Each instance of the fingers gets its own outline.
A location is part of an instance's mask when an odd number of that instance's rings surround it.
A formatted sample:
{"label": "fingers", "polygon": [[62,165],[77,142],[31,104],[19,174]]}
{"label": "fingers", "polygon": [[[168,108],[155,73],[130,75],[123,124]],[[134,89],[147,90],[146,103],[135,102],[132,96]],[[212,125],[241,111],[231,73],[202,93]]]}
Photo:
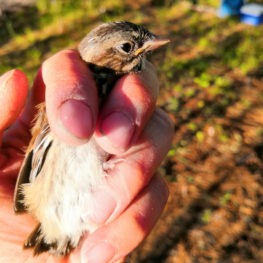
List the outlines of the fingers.
{"label": "fingers", "polygon": [[71,50],[66,50],[56,54],[45,62],[42,67],[42,76],[43,82],[46,87],[46,106],[49,123],[53,132],[61,139],[70,144],[77,145],[83,143],[88,140],[93,133],[97,119],[98,107],[97,93],[95,83],[92,76],[85,63],[80,58],[78,52]]}
{"label": "fingers", "polygon": [[[145,238],[152,229],[160,215],[164,207],[168,197],[168,192],[167,187],[164,182],[160,177],[154,177],[150,183],[139,195],[122,215],[111,223],[104,226],[96,231],[85,239],[81,245],[80,252],[81,262],[87,262],[91,263],[96,262],[115,262],[129,253]],[[73,253],[72,257],[77,257]]]}
{"label": "fingers", "polygon": [[[46,98],[46,105],[48,118],[51,128],[56,135],[67,143],[77,145],[86,142],[92,134],[97,123],[98,105],[97,92],[93,78],[85,63],[81,60],[77,51],[69,50],[59,52],[45,62],[40,69],[35,80],[26,109],[20,119],[24,124],[29,125],[35,113],[35,106]],[[117,153],[122,152],[129,148],[138,137],[146,124],[154,109],[158,93],[158,81],[151,64],[147,63],[146,70],[141,74],[130,74],[120,79],[117,83],[112,93],[101,111],[100,117],[97,124],[96,135],[99,145],[105,150],[111,153]],[[21,83],[18,98],[24,99],[26,95],[24,87],[27,86],[26,79],[21,77]],[[11,120],[8,115],[3,113],[1,120],[3,127],[9,126]],[[20,105],[14,109],[14,118],[17,117],[17,113],[21,107]]]}
{"label": "fingers", "polygon": [[71,50],[64,50],[59,52],[44,62],[42,66],[39,70],[35,79],[26,108],[20,119],[24,124],[30,126],[36,112],[36,106],[45,100],[49,123],[53,132],[62,140],[68,144],[77,145],[81,144],[87,141],[94,132],[98,111],[98,103],[96,86],[92,76],[86,64],[81,60],[77,51]]}
{"label": "fingers", "polygon": [[6,128],[7,128],[15,121],[22,110],[26,101],[28,90],[28,82],[26,77],[23,72],[17,70],[13,70],[6,73],[0,77],[0,103],[1,107],[0,116],[0,136]]}
{"label": "fingers", "polygon": [[113,154],[117,154],[126,151],[138,137],[144,128],[155,107],[159,89],[159,84],[152,65],[148,62],[146,65],[146,69],[140,74],[130,74],[121,78],[116,84],[114,88],[102,109],[99,118],[96,131],[96,139],[98,143],[104,150]]}
{"label": "fingers", "polygon": [[[86,219],[100,225],[113,220],[119,216],[120,214],[149,182],[158,166],[166,155],[170,147],[172,138],[172,128],[170,121],[165,113],[159,109],[154,112],[152,117],[149,121],[145,129],[134,145],[126,152],[110,159],[105,165],[108,175],[106,184],[102,185],[98,191],[94,192],[94,197],[92,203],[88,204],[90,208],[87,212]],[[96,210],[96,214],[92,212]]]}
{"label": "fingers", "polygon": [[62,140],[69,144],[78,145],[87,141],[92,134],[96,125],[96,136],[98,144],[106,151],[115,154],[127,150],[138,137],[146,124],[154,109],[158,93],[159,85],[152,65],[147,63],[146,70],[140,74],[130,74],[122,78],[116,83],[115,87],[101,110],[98,123],[97,121],[98,107],[97,89],[92,76],[86,64],[81,60],[77,51],[70,50],[66,50],[58,53],[47,60],[42,66],[38,73],[34,83],[30,101],[26,112],[23,116],[23,123],[30,123],[31,119],[34,114],[34,106],[43,101],[45,96],[47,113],[50,125],[53,132]]}

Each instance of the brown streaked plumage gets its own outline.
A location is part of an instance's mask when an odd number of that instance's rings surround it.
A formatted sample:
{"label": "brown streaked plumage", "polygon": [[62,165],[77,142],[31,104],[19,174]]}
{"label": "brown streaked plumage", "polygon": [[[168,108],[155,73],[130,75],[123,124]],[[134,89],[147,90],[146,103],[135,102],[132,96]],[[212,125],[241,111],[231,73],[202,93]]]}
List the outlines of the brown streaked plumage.
{"label": "brown streaked plumage", "polygon": [[[93,138],[86,144],[76,147],[69,146],[55,137],[50,129],[44,103],[39,106],[32,130],[32,138],[27,150],[26,155],[18,176],[14,198],[14,211],[19,212],[30,212],[40,222],[29,236],[24,245],[27,248],[34,248],[34,255],[47,251],[59,255],[65,255],[78,245],[80,239],[84,232],[93,232],[97,227],[84,220],[92,193],[104,179],[106,175],[104,169],[108,154],[99,147]],[[117,78],[124,74],[141,71],[144,66],[145,54],[167,43],[169,41],[159,39],[143,27],[127,22],[114,22],[103,24],[92,31],[82,40],[79,46],[80,55],[93,72],[97,85],[101,104],[104,98],[109,93]],[[89,214],[96,213],[94,207],[90,207]]]}

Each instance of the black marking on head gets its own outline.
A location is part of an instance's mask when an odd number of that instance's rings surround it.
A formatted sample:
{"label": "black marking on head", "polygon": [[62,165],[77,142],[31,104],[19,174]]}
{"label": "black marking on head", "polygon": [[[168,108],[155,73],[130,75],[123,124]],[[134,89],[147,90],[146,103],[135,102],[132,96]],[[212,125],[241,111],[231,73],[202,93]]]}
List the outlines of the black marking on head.
{"label": "black marking on head", "polygon": [[91,31],[89,35],[89,41],[92,42],[92,41],[97,42],[97,41],[101,42],[112,38],[113,35],[117,33],[121,35],[125,34],[126,35],[133,39],[137,44],[138,42],[139,47],[147,40],[155,38],[156,36],[147,30],[147,29],[140,25],[137,25],[127,21],[119,21],[117,22],[112,22],[103,24]]}
{"label": "black marking on head", "polygon": [[139,45],[139,47],[146,41],[152,39],[156,37],[156,35],[155,35],[147,30],[147,29],[140,25],[137,25],[127,21],[118,21],[120,22],[115,22],[109,23],[113,25],[116,31],[125,31],[129,33]]}

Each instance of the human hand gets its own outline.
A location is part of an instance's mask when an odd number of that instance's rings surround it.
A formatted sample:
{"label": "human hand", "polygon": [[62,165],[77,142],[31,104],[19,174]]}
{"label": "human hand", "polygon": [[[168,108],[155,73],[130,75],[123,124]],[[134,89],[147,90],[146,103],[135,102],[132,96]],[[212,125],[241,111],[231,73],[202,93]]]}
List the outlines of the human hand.
{"label": "human hand", "polygon": [[[154,173],[169,149],[172,135],[171,125],[165,113],[155,107],[158,91],[157,79],[149,63],[147,70],[140,75],[132,74],[121,78],[116,84],[114,89],[98,115],[98,102],[95,85],[87,66],[80,59],[76,51],[61,51],[46,61],[41,68],[36,78],[31,94],[24,111],[14,123],[23,106],[27,91],[27,80],[21,71],[9,72],[8,81],[0,79],[0,104],[5,106],[0,119],[0,135],[12,123],[14,124],[4,133],[0,150],[0,197],[2,206],[0,212],[0,259],[5,257],[5,262],[24,262],[113,262],[125,256],[137,246],[149,233],[160,215],[166,202],[168,194],[167,188],[163,180]],[[46,96],[47,113],[52,131],[62,140],[70,144],[77,145],[84,143],[94,134],[99,145],[105,150],[114,155],[116,159],[122,159],[110,173],[107,180],[107,184],[102,186],[101,191],[94,197],[94,208],[98,211],[92,220],[101,226],[93,233],[83,238],[79,246],[66,258],[55,258],[47,254],[43,254],[37,258],[32,258],[32,251],[28,250],[22,251],[22,243],[33,228],[34,221],[30,215],[15,216],[12,209],[12,198],[15,181],[22,158],[22,149],[30,140],[29,127],[34,114],[34,106],[42,101]],[[11,101],[6,99],[7,95],[16,98]]]}

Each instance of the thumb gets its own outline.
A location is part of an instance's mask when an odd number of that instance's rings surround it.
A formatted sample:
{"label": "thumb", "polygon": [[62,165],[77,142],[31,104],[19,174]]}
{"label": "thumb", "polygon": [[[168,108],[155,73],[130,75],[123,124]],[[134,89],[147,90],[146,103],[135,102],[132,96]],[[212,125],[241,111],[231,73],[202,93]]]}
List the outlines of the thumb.
{"label": "thumb", "polygon": [[1,109],[0,114],[0,140],[1,142],[2,135],[5,129],[9,127],[17,118],[22,110],[26,101],[28,90],[28,81],[25,75],[22,71],[16,69],[9,71],[0,77],[0,105]]}

